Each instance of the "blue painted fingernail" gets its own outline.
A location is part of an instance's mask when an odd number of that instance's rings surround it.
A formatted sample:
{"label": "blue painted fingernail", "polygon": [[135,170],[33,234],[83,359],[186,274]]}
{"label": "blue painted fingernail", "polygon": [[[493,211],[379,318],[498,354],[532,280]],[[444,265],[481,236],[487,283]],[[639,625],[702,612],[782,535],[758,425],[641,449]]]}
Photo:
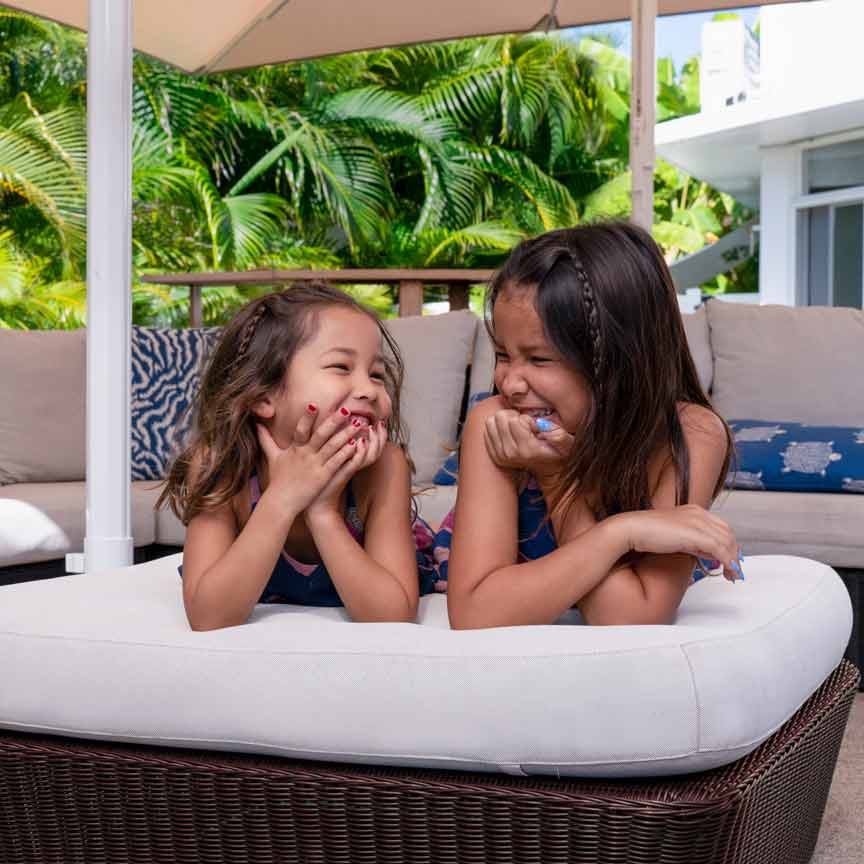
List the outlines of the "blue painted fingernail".
{"label": "blue painted fingernail", "polygon": [[553,430],[557,428],[555,424],[548,420],[544,418],[537,418],[535,421],[537,427],[539,431],[544,432],[548,432]]}

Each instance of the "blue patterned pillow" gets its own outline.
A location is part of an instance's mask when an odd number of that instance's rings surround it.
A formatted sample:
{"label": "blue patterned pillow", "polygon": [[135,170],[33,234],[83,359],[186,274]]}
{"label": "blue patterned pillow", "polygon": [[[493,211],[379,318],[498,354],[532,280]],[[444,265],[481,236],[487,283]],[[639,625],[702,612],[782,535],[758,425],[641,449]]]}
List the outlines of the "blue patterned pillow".
{"label": "blue patterned pillow", "polygon": [[728,475],[726,485],[733,488],[762,490],[864,493],[864,428],[819,426],[795,423],[748,420],[728,421],[734,436],[738,460],[737,471]]}
{"label": "blue patterned pillow", "polygon": [[190,329],[158,329],[133,326],[131,353],[131,480],[159,480],[164,478],[167,464],[188,428],[190,418],[185,414],[198,388],[204,363],[219,336],[220,328]]}
{"label": "blue patterned pillow", "polygon": [[[458,451],[454,451],[447,459],[432,479],[434,484],[447,486],[454,485],[458,482]],[[480,391],[470,397],[466,411],[466,415],[481,401],[492,394]]]}

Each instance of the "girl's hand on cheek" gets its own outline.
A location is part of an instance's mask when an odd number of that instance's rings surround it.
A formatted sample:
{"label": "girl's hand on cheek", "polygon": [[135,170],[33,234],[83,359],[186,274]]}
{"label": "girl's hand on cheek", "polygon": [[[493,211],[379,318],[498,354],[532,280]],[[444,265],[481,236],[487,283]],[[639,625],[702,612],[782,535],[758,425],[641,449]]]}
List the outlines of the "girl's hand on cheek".
{"label": "girl's hand on cheek", "polygon": [[[306,509],[307,518],[315,519],[323,514],[331,514],[338,511],[342,492],[348,481],[359,471],[373,464],[381,455],[387,443],[388,435],[386,421],[380,421],[369,427],[352,427],[355,431],[354,447],[356,451],[351,459],[345,462]],[[361,429],[364,434],[360,434]]]}
{"label": "girl's hand on cheek", "polygon": [[504,409],[487,418],[484,434],[486,446],[490,457],[499,467],[511,469],[527,469],[536,473],[560,468],[573,442],[573,436],[558,427],[548,432],[541,432],[534,419],[510,409]]}
{"label": "girl's hand on cheek", "polygon": [[295,515],[301,512],[317,497],[343,465],[355,457],[354,429],[348,423],[348,415],[338,412],[326,418],[312,431],[317,409],[311,405],[297,423],[291,444],[286,448],[280,447],[264,425],[256,422],[256,430],[260,446],[267,462],[269,482],[265,493],[274,498],[289,512]]}

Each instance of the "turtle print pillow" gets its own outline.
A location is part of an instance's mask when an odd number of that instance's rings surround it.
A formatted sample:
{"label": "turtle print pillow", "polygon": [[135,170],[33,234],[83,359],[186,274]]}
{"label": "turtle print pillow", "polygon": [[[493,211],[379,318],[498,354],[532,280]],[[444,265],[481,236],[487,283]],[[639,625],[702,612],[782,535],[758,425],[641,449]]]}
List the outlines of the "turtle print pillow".
{"label": "turtle print pillow", "polygon": [[753,420],[728,421],[734,437],[737,459],[730,470],[726,485],[731,488],[757,490],[864,493],[864,427],[830,427],[788,422],[773,422]]}

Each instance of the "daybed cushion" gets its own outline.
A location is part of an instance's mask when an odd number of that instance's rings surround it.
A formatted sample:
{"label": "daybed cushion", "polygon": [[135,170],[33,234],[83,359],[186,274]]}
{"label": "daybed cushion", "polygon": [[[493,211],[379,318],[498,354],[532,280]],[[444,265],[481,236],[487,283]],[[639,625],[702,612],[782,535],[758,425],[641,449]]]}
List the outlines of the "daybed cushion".
{"label": "daybed cushion", "polygon": [[[86,487],[84,482],[26,483],[0,487],[0,567],[62,558],[68,552],[82,552],[85,529]],[[155,519],[154,506],[159,493],[153,482],[136,482],[131,485],[131,526],[135,546],[149,545],[155,541]]]}
{"label": "daybed cushion", "polygon": [[706,304],[714,359],[713,405],[724,418],[747,418],[774,421],[781,419],[826,426],[864,426],[864,375],[856,374],[855,358],[859,358],[864,341],[864,312],[845,308],[816,307],[754,306],[712,299]]}
{"label": "daybed cushion", "polygon": [[782,556],[746,559],[744,583],[707,578],[688,590],[675,626],[635,627],[537,626],[465,631],[448,630],[445,596],[432,595],[421,600],[420,624],[349,624],[343,610],[274,605],[257,606],[248,625],[208,632],[191,632],[184,617],[176,555],[133,567],[0,588],[0,728],[83,737],[341,761],[549,775],[634,776],[692,772],[728,763],[751,751],[794,713],[843,657],[853,621],[849,597],[837,574],[822,563]]}

